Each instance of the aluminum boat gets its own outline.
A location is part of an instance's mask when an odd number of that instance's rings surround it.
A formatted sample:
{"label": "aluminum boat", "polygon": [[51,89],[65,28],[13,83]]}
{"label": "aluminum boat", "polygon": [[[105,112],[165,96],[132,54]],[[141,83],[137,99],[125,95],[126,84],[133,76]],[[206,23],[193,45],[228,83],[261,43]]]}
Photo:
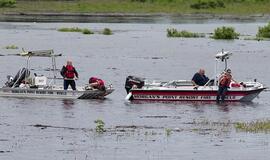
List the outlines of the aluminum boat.
{"label": "aluminum boat", "polygon": [[[61,55],[54,54],[54,50],[40,50],[36,51],[29,51],[19,54],[19,56],[27,57],[27,64],[26,68],[21,68],[14,78],[11,76],[7,76],[8,80],[3,87],[0,88],[0,97],[10,97],[33,98],[49,98],[72,99],[102,99],[106,96],[112,93],[114,90],[111,85],[105,87],[105,90],[101,90],[92,88],[88,85],[82,86],[77,86],[75,90],[64,90],[62,86],[56,84],[56,80],[63,80],[63,78],[57,78],[56,57],[61,56]],[[37,75],[31,76],[30,71],[30,59],[33,57],[47,57],[51,58],[52,66],[53,77],[50,78],[42,75]]]}

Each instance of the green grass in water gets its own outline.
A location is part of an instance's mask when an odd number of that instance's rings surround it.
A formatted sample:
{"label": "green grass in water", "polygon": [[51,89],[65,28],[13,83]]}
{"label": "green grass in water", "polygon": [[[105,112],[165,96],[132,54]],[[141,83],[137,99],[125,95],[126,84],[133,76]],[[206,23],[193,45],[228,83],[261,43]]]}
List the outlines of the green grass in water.
{"label": "green grass in water", "polygon": [[106,131],[104,128],[105,124],[101,119],[98,119],[94,121],[96,125],[96,129],[95,129],[97,133],[102,133]]}
{"label": "green grass in water", "polygon": [[84,34],[93,34],[95,33],[90,30],[88,29],[83,29],[82,32]]}
{"label": "green grass in water", "polygon": [[186,31],[187,30],[178,31],[174,28],[170,28],[172,29],[167,29],[167,37],[181,37],[190,38],[194,38],[205,37],[205,34],[201,33],[194,33]]}
{"label": "green grass in water", "polygon": [[270,38],[270,21],[266,26],[260,27],[259,27],[256,37],[259,38]]}
{"label": "green grass in water", "polygon": [[10,45],[3,48],[7,49],[17,49],[19,48],[15,45]]}
{"label": "green grass in water", "polygon": [[95,33],[90,30],[86,28],[82,29],[77,27],[73,27],[71,28],[59,28],[58,31],[61,32],[80,32],[84,34],[93,34]]}
{"label": "green grass in water", "polygon": [[77,27],[73,27],[71,28],[62,28],[58,29],[58,31],[63,32],[81,32],[84,30],[82,29]]}
{"label": "green grass in water", "polygon": [[256,132],[254,133],[261,132],[269,132],[270,130],[270,120],[256,120],[258,121],[248,122],[237,122],[234,126],[237,130],[241,131],[250,132]]}
{"label": "green grass in water", "polygon": [[223,27],[219,27],[215,29],[214,34],[211,38],[216,39],[224,39],[228,40],[235,39],[239,39],[240,34],[234,31],[236,30],[232,27],[228,27],[224,26]]}
{"label": "green grass in water", "polygon": [[106,28],[104,28],[102,32],[102,34],[107,35],[112,35],[113,34],[111,30],[112,29]]}

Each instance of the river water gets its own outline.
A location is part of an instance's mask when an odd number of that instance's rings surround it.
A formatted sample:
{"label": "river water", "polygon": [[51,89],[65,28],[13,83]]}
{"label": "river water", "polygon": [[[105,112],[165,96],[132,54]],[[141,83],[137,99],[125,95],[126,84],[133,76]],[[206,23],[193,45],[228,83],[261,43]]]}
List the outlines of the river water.
{"label": "river water", "polygon": [[[167,159],[203,159],[214,160],[218,159],[251,160],[264,160],[269,159],[270,143],[270,135],[266,133],[249,133],[236,130],[233,124],[237,122],[249,122],[257,120],[264,120],[270,118],[270,97],[269,92],[263,92],[251,103],[233,103],[222,106],[211,103],[136,103],[124,102],[125,95],[124,84],[126,76],[135,75],[152,79],[166,80],[177,79],[190,79],[199,68],[206,68],[206,73],[210,78],[214,73],[214,55],[223,49],[234,53],[229,62],[229,66],[232,70],[234,78],[240,81],[256,79],[270,87],[270,73],[268,69],[270,57],[270,41],[235,40],[231,41],[215,40],[208,38],[166,38],[166,28],[175,28],[194,32],[211,33],[216,28],[224,25],[233,27],[243,35],[255,36],[258,28],[267,23],[255,22],[235,22],[223,21],[205,22],[191,22],[174,24],[168,23],[18,23],[0,22],[0,54],[5,56],[0,56],[0,82],[4,84],[7,74],[14,75],[20,68],[26,65],[26,59],[21,57],[7,55],[19,53],[22,49],[14,50],[3,49],[5,46],[13,44],[26,50],[53,49],[55,53],[63,53],[62,57],[57,58],[57,67],[60,68],[68,59],[72,60],[79,73],[79,79],[76,85],[85,85],[90,76],[100,77],[114,86],[115,91],[104,100],[73,100],[0,98],[0,159],[11,160],[17,159],[24,160],[40,160],[59,159],[68,160],[149,159],[154,160]],[[51,66],[47,58],[32,58],[31,67],[36,69],[31,71],[40,74],[50,74],[44,70]],[[56,31],[62,27],[76,27],[93,29],[95,35],[84,35],[80,33],[65,33]],[[94,121],[98,119],[104,120],[106,132],[102,133],[95,132],[96,125]],[[112,29],[114,34],[109,36],[98,34],[106,27]]]}

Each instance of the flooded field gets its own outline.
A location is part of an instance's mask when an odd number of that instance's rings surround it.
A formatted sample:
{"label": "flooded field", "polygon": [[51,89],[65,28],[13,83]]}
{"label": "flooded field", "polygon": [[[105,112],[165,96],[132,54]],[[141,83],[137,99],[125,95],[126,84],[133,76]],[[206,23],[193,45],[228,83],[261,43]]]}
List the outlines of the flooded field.
{"label": "flooded field", "polygon": [[[270,118],[270,92],[263,92],[251,103],[232,103],[220,106],[213,103],[189,103],[185,102],[173,103],[135,103],[125,102],[124,82],[127,75],[136,75],[150,79],[168,80],[175,79],[191,79],[194,73],[200,68],[205,68],[207,76],[213,76],[215,63],[214,55],[223,49],[234,53],[228,65],[231,69],[236,80],[251,80],[255,78],[270,87],[270,73],[268,69],[270,57],[270,41],[259,41],[235,40],[231,41],[215,40],[208,38],[166,38],[166,28],[186,29],[193,32],[208,33],[213,32],[215,28],[225,25],[232,26],[243,35],[256,35],[258,27],[267,24],[259,22],[244,22],[240,23],[232,22],[216,21],[214,22],[201,22],[172,24],[134,23],[16,23],[0,22],[0,29],[0,63],[0,81],[3,86],[7,75],[15,75],[19,69],[26,65],[26,59],[21,57],[7,55],[21,52],[21,47],[27,50],[54,49],[55,53],[63,53],[62,57],[57,58],[57,68],[61,68],[68,58],[72,60],[79,74],[77,85],[83,85],[87,83],[89,77],[94,76],[103,78],[107,83],[114,85],[115,91],[104,100],[67,100],[0,98],[1,103],[0,122],[0,159],[11,160],[17,159],[24,160],[50,160],[55,159],[68,160],[149,159],[153,160],[166,159],[190,159],[199,160],[203,159],[214,160],[220,159],[249,160],[264,160],[269,159],[270,143],[270,134],[264,132],[254,133],[243,132],[235,129],[234,124],[238,122],[248,122]],[[31,67],[36,69],[31,71],[40,74],[49,74],[46,70],[50,65],[50,60],[43,58],[32,58]],[[56,31],[62,27],[76,27],[93,29],[95,35],[84,35],[80,33],[65,33]],[[96,126],[94,120],[101,119],[105,124],[103,133],[95,132]],[[113,31],[113,35],[107,36],[98,33],[104,28],[109,28]],[[4,49],[5,45],[17,45],[20,49]]]}

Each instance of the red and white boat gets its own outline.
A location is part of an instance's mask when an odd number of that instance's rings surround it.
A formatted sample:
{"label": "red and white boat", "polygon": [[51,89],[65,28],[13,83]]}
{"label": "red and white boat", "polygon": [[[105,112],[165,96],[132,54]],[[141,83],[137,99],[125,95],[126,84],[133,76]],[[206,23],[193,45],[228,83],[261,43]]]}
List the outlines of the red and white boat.
{"label": "red and white boat", "polygon": [[[126,88],[128,95],[126,96],[126,100],[134,100],[167,101],[216,101],[216,99],[218,88],[218,77],[222,74],[217,74],[220,64],[224,65],[226,71],[227,67],[227,61],[232,54],[232,53],[222,51],[215,56],[216,62],[216,67],[214,79],[211,80],[203,86],[200,86],[197,88],[193,86],[191,80],[174,80],[166,82],[151,81],[150,82],[142,78],[131,76],[127,76],[125,89]],[[267,88],[261,83],[255,81],[243,82],[241,83],[242,85],[232,83],[226,95],[225,101],[233,101],[250,102],[260,94],[260,93]]]}

